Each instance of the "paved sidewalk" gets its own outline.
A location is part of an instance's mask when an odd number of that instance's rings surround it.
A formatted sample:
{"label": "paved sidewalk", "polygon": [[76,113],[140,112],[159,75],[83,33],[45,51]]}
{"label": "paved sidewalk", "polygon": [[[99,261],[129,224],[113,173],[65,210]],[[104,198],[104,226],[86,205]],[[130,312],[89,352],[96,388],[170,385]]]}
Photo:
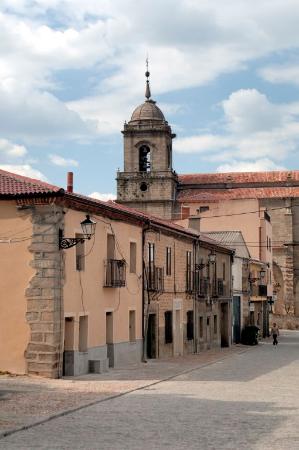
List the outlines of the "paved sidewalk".
{"label": "paved sidewalk", "polygon": [[57,380],[52,380],[36,377],[0,375],[0,437],[22,428],[45,421],[51,417],[55,416],[113,397],[174,377],[179,374],[205,366],[234,354],[242,353],[249,348],[245,346],[234,346],[228,349],[212,350],[200,354],[162,360],[150,360],[147,364],[142,363],[119,369],[111,369],[107,374],[91,374],[79,377],[66,378]]}
{"label": "paved sidewalk", "polygon": [[[280,336],[278,346],[273,346],[271,340],[262,341],[259,345],[247,351],[241,351],[237,348],[213,356],[211,352],[201,355],[209,360],[195,366],[196,358],[200,361],[200,357],[181,358],[181,362],[171,360],[151,364],[136,377],[133,371],[124,370],[122,375],[113,370],[114,379],[108,383],[128,382],[129,374],[133,372],[133,382],[149,383],[145,387],[133,390],[124,395],[112,397],[71,413],[49,420],[45,423],[12,434],[0,439],[0,450],[125,450],[167,450],[299,450],[299,351],[299,331],[283,331]],[[149,376],[159,378],[160,372],[170,376],[164,381],[151,382]],[[190,369],[179,375],[170,377],[174,372],[188,365]]]}

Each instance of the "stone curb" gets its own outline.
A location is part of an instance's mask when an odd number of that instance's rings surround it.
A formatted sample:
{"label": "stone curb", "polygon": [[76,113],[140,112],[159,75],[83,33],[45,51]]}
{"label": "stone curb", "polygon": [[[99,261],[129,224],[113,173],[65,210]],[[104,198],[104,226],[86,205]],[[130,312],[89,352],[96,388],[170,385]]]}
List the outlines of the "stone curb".
{"label": "stone curb", "polygon": [[44,424],[54,419],[59,418],[86,408],[106,401],[115,399],[126,395],[143,389],[147,387],[151,387],[163,382],[168,381],[177,377],[197,370],[211,365],[223,360],[230,356],[233,356],[245,353],[248,351],[253,349],[255,347],[247,347],[239,352],[235,353],[230,353],[220,358],[210,362],[201,364],[197,366],[190,369],[183,370],[175,374],[153,382],[147,383],[143,385],[114,395],[110,395],[105,398],[100,399],[92,401],[70,409],[63,410],[57,413],[31,423],[26,425],[21,426],[17,428],[4,431],[0,433],[0,440],[4,439],[4,438],[16,433],[22,431]]}

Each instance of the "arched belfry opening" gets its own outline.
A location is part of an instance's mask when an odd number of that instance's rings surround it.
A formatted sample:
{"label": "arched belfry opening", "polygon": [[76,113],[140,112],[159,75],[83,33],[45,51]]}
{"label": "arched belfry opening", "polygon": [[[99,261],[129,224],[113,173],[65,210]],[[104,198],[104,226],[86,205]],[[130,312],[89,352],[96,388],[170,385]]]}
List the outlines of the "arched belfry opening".
{"label": "arched belfry opening", "polygon": [[151,168],[150,155],[150,150],[149,146],[145,145],[141,145],[139,148],[139,171],[142,172],[149,172]]}

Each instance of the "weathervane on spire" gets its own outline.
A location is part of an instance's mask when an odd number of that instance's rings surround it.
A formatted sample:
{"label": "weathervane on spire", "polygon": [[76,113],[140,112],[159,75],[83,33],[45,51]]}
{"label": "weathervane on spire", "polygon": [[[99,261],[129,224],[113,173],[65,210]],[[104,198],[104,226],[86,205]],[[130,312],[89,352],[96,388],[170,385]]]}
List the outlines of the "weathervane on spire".
{"label": "weathervane on spire", "polygon": [[145,97],[149,100],[151,96],[151,94],[149,82],[149,76],[150,76],[148,60],[148,56],[147,55],[146,62],[146,70],[145,74],[146,78],[146,84]]}

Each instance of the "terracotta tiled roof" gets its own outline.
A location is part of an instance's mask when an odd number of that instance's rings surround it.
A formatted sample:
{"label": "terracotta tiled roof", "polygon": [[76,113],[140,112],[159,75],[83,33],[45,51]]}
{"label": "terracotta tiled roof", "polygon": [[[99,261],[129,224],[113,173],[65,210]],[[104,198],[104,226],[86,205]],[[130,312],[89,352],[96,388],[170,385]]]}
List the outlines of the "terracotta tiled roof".
{"label": "terracotta tiled roof", "polygon": [[179,180],[180,184],[207,184],[228,183],[232,184],[245,183],[275,183],[284,185],[286,183],[290,183],[295,181],[299,182],[299,170],[294,170],[292,171],[281,171],[259,172],[240,172],[218,173],[209,173],[185,174],[179,175]]}
{"label": "terracotta tiled roof", "polygon": [[171,230],[182,233],[192,238],[197,238],[199,237],[201,241],[207,244],[215,246],[222,250],[224,249],[227,251],[233,251],[232,249],[216,240],[215,240],[203,233],[200,233],[195,230],[189,229],[174,223],[171,221],[164,220],[160,218],[126,206],[115,202],[110,200],[111,201],[106,202],[90,197],[75,193],[66,193],[65,195],[70,199],[86,201],[99,207],[104,208],[101,212],[102,214],[106,208],[106,210],[115,211],[121,213],[125,213],[132,217],[133,217],[142,222],[146,221],[150,221],[152,225],[162,226]]}
{"label": "terracotta tiled roof", "polygon": [[158,217],[148,214],[144,213],[140,211],[115,202],[113,201],[109,201],[108,204],[112,205],[118,209],[126,212],[135,214],[139,217],[144,218],[142,219],[147,219],[158,225],[164,226],[174,230],[189,234],[193,237],[195,236],[199,237],[199,233],[186,228],[167,220],[164,220]]}
{"label": "terracotta tiled roof", "polygon": [[242,188],[235,188],[231,189],[223,188],[222,190],[218,189],[183,189],[178,192],[177,200],[182,203],[185,202],[217,202],[222,200],[243,199],[277,198],[299,197],[299,186],[297,187],[286,187]]}
{"label": "terracotta tiled roof", "polygon": [[59,187],[34,179],[26,177],[13,173],[8,172],[0,169],[0,196],[10,197],[14,197],[23,195],[42,194],[52,194],[60,192],[63,192],[63,189]]}

